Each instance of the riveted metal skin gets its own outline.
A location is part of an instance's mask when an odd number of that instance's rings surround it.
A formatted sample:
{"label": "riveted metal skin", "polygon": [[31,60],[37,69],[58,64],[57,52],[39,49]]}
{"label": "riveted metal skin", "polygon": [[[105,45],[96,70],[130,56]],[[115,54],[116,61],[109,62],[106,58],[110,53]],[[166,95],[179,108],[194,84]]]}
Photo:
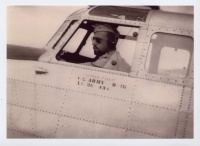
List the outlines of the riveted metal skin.
{"label": "riveted metal skin", "polygon": [[[144,69],[151,37],[155,33],[160,32],[185,36],[193,38],[193,16],[188,15],[150,10],[148,14],[145,22],[127,20],[88,15],[95,7],[90,8],[73,14],[66,19],[69,21],[77,20],[80,25],[83,20],[89,20],[97,22],[104,22],[129,26],[139,27],[137,39],[136,50],[133,57],[133,61],[130,73],[91,67],[57,60],[56,57],[61,48],[52,49],[47,47],[50,51],[42,55],[38,62],[30,61],[28,62],[8,60],[8,76],[7,74],[8,91],[7,104],[8,138],[20,138],[24,137],[29,138],[193,138],[193,57],[192,57],[188,74],[185,78],[176,78],[149,73]],[[49,72],[46,74],[35,74],[35,67],[43,68]],[[69,38],[78,27],[77,25],[70,34],[69,32]]]}

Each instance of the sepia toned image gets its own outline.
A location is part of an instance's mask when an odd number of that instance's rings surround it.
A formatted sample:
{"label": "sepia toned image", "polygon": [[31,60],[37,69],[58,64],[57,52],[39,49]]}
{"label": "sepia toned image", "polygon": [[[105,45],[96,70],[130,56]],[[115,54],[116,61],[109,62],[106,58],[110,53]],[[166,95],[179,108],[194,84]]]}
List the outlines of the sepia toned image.
{"label": "sepia toned image", "polygon": [[193,55],[194,49],[194,17],[193,6],[76,6],[11,6],[7,6],[7,138],[42,138],[89,139],[155,139],[194,139],[193,97],[194,79]]}

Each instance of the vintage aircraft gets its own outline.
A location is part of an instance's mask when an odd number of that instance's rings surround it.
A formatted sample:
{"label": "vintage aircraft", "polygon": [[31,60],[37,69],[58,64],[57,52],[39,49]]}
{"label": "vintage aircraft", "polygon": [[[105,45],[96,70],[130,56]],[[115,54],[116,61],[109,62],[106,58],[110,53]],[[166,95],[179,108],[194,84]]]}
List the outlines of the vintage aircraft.
{"label": "vintage aircraft", "polygon": [[[45,47],[47,51],[41,55],[38,61],[28,61],[7,59],[7,137],[10,138],[193,138],[193,26],[193,15],[166,12],[145,7],[109,6],[93,6],[76,12],[69,16]],[[84,65],[80,63],[91,61],[95,56],[93,53],[91,39],[92,38],[95,24],[105,24],[103,23],[114,25],[120,33],[119,39],[117,45],[117,50],[121,56],[130,66],[129,71],[121,70],[120,65],[116,68],[111,69],[99,68]],[[118,63],[112,63],[115,58],[110,57],[110,63],[114,66]]]}

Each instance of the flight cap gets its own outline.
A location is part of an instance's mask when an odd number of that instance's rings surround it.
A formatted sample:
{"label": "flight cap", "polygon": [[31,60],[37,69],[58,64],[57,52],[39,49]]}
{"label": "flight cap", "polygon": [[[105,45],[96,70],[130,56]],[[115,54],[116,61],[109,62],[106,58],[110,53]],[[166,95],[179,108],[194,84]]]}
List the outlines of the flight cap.
{"label": "flight cap", "polygon": [[107,24],[100,24],[96,25],[94,29],[94,33],[97,32],[110,32],[115,34],[115,32],[111,26]]}

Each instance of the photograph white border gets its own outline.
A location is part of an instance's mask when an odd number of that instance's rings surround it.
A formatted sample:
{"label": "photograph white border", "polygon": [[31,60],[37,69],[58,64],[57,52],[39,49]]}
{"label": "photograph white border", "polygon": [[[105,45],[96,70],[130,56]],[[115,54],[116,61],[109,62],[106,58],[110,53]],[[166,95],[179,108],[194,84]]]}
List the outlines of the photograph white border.
{"label": "photograph white border", "polygon": [[[146,146],[144,145],[163,146],[179,146],[177,145],[186,146],[198,146],[200,142],[200,90],[199,92],[200,86],[199,84],[200,80],[200,69],[199,65],[200,59],[199,60],[200,50],[200,46],[199,42],[200,38],[199,31],[200,33],[200,1],[198,0],[163,0],[142,0],[138,1],[124,0],[117,2],[114,0],[82,0],[78,1],[60,0],[5,0],[0,0],[0,48],[0,67],[1,65],[0,80],[1,84],[0,85],[0,145],[2,146],[27,145],[31,146],[36,145],[46,145],[50,146],[57,145],[61,146],[64,145],[69,145],[73,146],[80,145],[88,146],[112,145],[119,146],[123,145],[127,146],[136,145]],[[6,10],[8,5],[41,5],[45,6],[49,5],[53,6],[55,5],[59,6],[64,5],[87,5],[85,4],[92,5],[153,5],[178,6],[194,6],[194,102],[194,139],[36,139],[7,139],[6,134],[6,72],[6,49],[7,35],[6,37],[7,29],[7,15]]]}

